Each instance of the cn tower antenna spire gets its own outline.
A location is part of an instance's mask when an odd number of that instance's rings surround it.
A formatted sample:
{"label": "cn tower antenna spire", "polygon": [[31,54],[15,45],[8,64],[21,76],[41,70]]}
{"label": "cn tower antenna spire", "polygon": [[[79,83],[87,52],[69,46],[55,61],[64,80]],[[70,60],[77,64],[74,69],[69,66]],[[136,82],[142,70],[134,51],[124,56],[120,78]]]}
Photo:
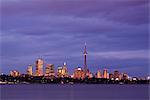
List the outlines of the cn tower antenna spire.
{"label": "cn tower antenna spire", "polygon": [[85,43],[84,54],[85,55],[87,55],[87,51],[86,48],[87,50],[86,45],[86,41]]}

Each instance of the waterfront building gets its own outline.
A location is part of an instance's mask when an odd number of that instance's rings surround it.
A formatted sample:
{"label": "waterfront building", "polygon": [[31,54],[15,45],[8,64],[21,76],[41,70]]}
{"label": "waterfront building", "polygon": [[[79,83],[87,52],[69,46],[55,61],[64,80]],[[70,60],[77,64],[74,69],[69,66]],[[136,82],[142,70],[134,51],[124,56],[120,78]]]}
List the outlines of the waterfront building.
{"label": "waterfront building", "polygon": [[128,76],[129,77],[127,73],[123,73],[122,76],[123,81],[124,80],[128,80]]}
{"label": "waterfront building", "polygon": [[108,74],[107,69],[104,69],[103,72],[103,78],[108,78]]}
{"label": "waterfront building", "polygon": [[107,79],[109,79],[109,73],[107,73]]}
{"label": "waterfront building", "polygon": [[29,65],[27,69],[27,75],[32,76],[33,75],[32,66],[33,65]]}
{"label": "waterfront building", "polygon": [[11,76],[15,77],[20,76],[20,72],[15,70],[11,70],[13,71],[10,71],[10,76]]}
{"label": "waterfront building", "polygon": [[64,67],[58,66],[57,73],[57,77],[62,77],[63,76],[62,74],[63,70],[62,72],[63,68]]}
{"label": "waterfront building", "polygon": [[115,70],[114,73],[114,79],[116,80],[120,80],[120,76],[119,71]]}
{"label": "waterfront building", "polygon": [[98,72],[96,74],[96,78],[102,78],[102,76],[100,70],[98,70]]}
{"label": "waterfront building", "polygon": [[36,71],[35,76],[43,76],[43,69],[44,61],[42,59],[38,59],[36,62]]}
{"label": "waterfront building", "polygon": [[69,76],[67,68],[67,66],[66,62],[64,62],[63,67],[63,73],[62,73],[64,77],[68,77]]}
{"label": "waterfront building", "polygon": [[93,78],[93,74],[91,72],[88,74],[88,78]]}
{"label": "waterfront building", "polygon": [[84,76],[85,74],[84,70],[80,67],[76,67],[78,68],[75,68],[73,76],[74,79],[82,79],[86,77]]}
{"label": "waterfront building", "polygon": [[114,77],[114,76],[111,72],[109,75],[109,79],[112,79],[113,81]]}
{"label": "waterfront building", "polygon": [[49,76],[54,77],[55,75],[54,64],[48,64],[46,65],[45,76]]}
{"label": "waterfront building", "polygon": [[65,61],[62,67],[60,66],[58,66],[57,72],[57,76],[60,77],[69,77],[67,69],[67,65]]}

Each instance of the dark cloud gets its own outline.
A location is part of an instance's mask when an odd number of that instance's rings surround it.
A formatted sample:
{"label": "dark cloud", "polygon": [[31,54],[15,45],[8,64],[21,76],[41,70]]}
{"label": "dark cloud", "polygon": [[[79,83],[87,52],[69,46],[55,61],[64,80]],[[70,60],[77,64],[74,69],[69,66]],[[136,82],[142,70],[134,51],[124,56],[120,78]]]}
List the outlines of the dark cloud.
{"label": "dark cloud", "polygon": [[[116,68],[117,65],[119,70],[131,72],[134,68],[137,71],[141,70],[142,75],[147,74],[146,69],[147,71],[148,66],[147,62],[148,48],[148,4],[149,4],[148,0],[92,0],[75,0],[73,1],[63,0],[2,0],[1,5],[1,10],[2,12],[0,16],[2,20],[1,21],[1,47],[2,69],[6,72],[16,67],[19,70],[23,71],[26,67],[26,65],[33,63],[40,55],[45,59],[46,63],[53,63],[57,65],[61,65],[64,61],[68,62],[69,69],[72,70],[76,66],[83,66],[83,61],[82,57],[83,52],[84,42],[87,42],[89,57],[88,63],[92,71],[96,71],[100,66],[108,67],[107,64],[112,65],[111,71]],[[124,67],[128,63],[127,68]],[[137,67],[139,66],[143,66],[142,68]],[[13,65],[14,67],[8,67]],[[93,67],[90,66],[97,66]]]}

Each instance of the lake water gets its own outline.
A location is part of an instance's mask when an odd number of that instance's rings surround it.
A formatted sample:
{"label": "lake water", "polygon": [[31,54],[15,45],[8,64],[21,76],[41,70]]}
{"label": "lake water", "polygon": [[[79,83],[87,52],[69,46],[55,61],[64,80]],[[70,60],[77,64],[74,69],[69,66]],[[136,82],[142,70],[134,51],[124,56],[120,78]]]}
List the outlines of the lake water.
{"label": "lake water", "polygon": [[52,84],[54,85],[48,84],[20,84],[16,85],[0,85],[1,91],[1,96],[0,100],[149,100],[149,85],[123,85],[97,84],[96,85],[92,84],[78,84],[70,85]]}

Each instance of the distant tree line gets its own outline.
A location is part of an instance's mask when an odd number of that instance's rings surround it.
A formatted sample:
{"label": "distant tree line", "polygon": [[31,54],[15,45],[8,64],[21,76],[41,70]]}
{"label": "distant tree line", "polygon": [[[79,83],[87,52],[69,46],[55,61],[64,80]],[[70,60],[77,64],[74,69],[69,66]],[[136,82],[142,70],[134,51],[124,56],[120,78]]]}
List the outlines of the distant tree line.
{"label": "distant tree line", "polygon": [[69,77],[52,77],[48,76],[50,77],[40,76],[34,76],[24,75],[15,77],[8,75],[0,75],[0,80],[1,84],[28,84],[35,83],[50,84],[150,84],[150,80],[143,80],[139,79],[135,80],[124,79],[120,80],[114,80],[103,78],[98,78],[92,77],[94,78],[87,78],[89,77],[82,79],[80,79],[76,78],[76,79]]}

